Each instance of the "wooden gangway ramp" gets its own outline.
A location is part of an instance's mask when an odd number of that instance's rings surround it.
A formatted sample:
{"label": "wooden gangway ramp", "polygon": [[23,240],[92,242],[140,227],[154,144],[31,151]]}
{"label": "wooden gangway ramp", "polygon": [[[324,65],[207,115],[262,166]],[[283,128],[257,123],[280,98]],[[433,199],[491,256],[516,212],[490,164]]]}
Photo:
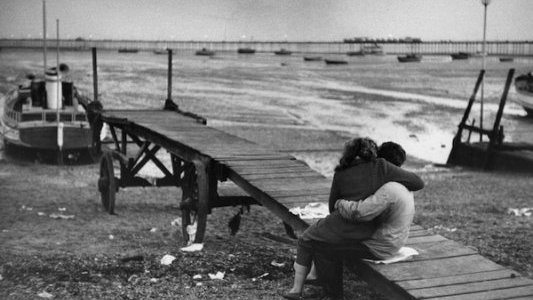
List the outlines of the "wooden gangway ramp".
{"label": "wooden gangway ramp", "polygon": [[[305,163],[266,146],[257,144],[205,125],[205,119],[168,110],[108,110],[101,113],[100,119],[109,126],[113,139],[110,149],[103,152],[98,185],[104,206],[110,213],[114,212],[115,193],[120,187],[133,186],[176,186],[182,189],[181,207],[184,238],[188,237],[187,226],[196,222],[198,227],[193,242],[202,243],[205,232],[207,216],[213,208],[241,204],[259,204],[267,208],[297,233],[306,229],[312,221],[302,219],[288,211],[294,207],[301,207],[313,202],[327,202],[331,180],[313,170]],[[493,262],[478,254],[475,250],[414,225],[407,243],[421,253],[413,259],[388,265],[378,265],[357,260],[353,262],[359,274],[380,292],[392,299],[533,299],[533,280],[523,277],[518,273]],[[138,176],[138,171],[149,161],[153,162],[161,171],[164,176],[155,180],[147,180]],[[219,182],[231,181],[240,189],[240,193],[229,195],[219,187]],[[166,165],[156,153],[161,149],[166,150],[170,155],[171,166]],[[118,160],[121,174],[117,174],[114,164]],[[137,152],[132,154],[131,143]]]}

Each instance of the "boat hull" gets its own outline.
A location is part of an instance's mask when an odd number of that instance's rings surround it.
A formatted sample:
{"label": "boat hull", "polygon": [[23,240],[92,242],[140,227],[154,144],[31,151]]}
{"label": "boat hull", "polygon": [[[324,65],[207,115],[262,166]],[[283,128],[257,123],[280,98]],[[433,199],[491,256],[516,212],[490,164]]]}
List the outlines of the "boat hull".
{"label": "boat hull", "polygon": [[422,57],[420,56],[398,56],[397,58],[399,62],[405,63],[410,62],[421,62]]}
{"label": "boat hull", "polygon": [[514,99],[516,103],[521,105],[525,109],[529,116],[533,117],[533,76],[531,74],[518,76],[515,80],[515,88],[517,97]]}
{"label": "boat hull", "polygon": [[[6,144],[11,144],[17,146],[39,150],[60,150],[58,144],[58,130],[57,126],[36,126],[18,129],[6,127],[5,132],[4,140]],[[89,148],[92,142],[92,130],[87,126],[67,126],[69,125],[63,127],[63,141],[62,150],[76,150]]]}

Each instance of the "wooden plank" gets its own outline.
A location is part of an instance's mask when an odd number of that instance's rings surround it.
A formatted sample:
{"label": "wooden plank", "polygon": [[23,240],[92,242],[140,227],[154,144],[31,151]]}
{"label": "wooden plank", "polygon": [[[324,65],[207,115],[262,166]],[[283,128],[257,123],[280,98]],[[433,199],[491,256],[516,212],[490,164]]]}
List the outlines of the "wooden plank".
{"label": "wooden plank", "polygon": [[409,290],[410,293],[416,297],[421,298],[431,298],[448,296],[461,295],[468,298],[468,294],[476,292],[480,292],[503,289],[506,289],[524,286],[530,286],[533,293],[533,280],[522,278],[507,278],[505,279],[499,279],[487,281],[477,282],[460,283],[452,285],[440,286]]}
{"label": "wooden plank", "polygon": [[315,195],[323,195],[329,197],[329,190],[297,190],[279,191],[275,190],[273,191],[263,191],[266,193],[270,196],[276,199],[279,197],[302,196]]}
{"label": "wooden plank", "polygon": [[424,243],[431,243],[448,240],[447,239],[439,235],[431,235],[427,236],[423,236],[409,237],[407,241],[406,240],[406,245],[412,246]]}
{"label": "wooden plank", "polygon": [[410,231],[409,233],[409,237],[413,237],[426,236],[431,235],[433,234],[428,231],[423,230],[420,230],[416,231]]}
{"label": "wooden plank", "polygon": [[270,173],[248,174],[243,174],[247,180],[252,181],[252,180],[261,179],[273,179],[294,178],[303,178],[308,177],[312,179],[317,178],[323,178],[318,176],[321,176],[315,172],[309,171],[305,172],[301,172],[285,173]]}
{"label": "wooden plank", "polygon": [[292,177],[294,178],[276,179],[261,179],[249,180],[250,183],[262,188],[267,191],[272,190],[278,190],[280,191],[285,190],[318,189],[324,189],[329,190],[332,184],[319,178],[314,179],[308,178]]}
{"label": "wooden plank", "polygon": [[520,277],[520,274],[511,270],[505,269],[504,270],[490,271],[487,272],[471,273],[466,274],[424,279],[415,280],[399,281],[395,283],[406,289],[417,289],[440,286],[443,286],[461,283],[480,282],[491,280],[500,279],[506,279],[514,277]]}
{"label": "wooden plank", "polygon": [[302,167],[298,167],[296,168],[268,168],[258,169],[236,170],[232,168],[234,171],[244,176],[252,174],[274,174],[293,173],[298,174],[304,172],[309,172],[309,168]]}
{"label": "wooden plank", "polygon": [[492,290],[473,293],[441,297],[435,298],[430,298],[436,300],[462,300],[466,299],[471,300],[485,300],[508,299],[515,299],[521,297],[527,299],[533,299],[533,286],[524,286],[522,287],[518,287],[506,289]]}
{"label": "wooden plank", "polygon": [[479,255],[469,255],[463,256],[431,260],[413,261],[406,263],[399,263],[388,265],[374,265],[370,267],[382,274],[391,281],[420,279],[458,275],[487,271],[492,271],[504,269],[505,268]]}
{"label": "wooden plank", "polygon": [[460,256],[470,255],[477,254],[477,251],[470,248],[464,246],[454,241],[450,240],[445,240],[441,241],[434,242],[428,243],[421,243],[409,245],[418,251],[420,255],[414,256],[414,260],[433,260],[438,258],[442,258]]}
{"label": "wooden plank", "polygon": [[234,161],[226,162],[225,164],[230,167],[242,167],[244,168],[262,166],[303,166],[310,167],[302,161],[297,160],[281,159],[276,160],[248,160]]}

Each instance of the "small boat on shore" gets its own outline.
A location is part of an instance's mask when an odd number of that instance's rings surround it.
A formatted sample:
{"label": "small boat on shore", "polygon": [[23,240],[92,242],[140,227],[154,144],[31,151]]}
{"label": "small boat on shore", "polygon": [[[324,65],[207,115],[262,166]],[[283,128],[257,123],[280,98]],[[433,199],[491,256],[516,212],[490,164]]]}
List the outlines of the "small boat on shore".
{"label": "small boat on shore", "polygon": [[528,116],[533,117],[533,75],[530,71],[530,73],[521,75],[516,77],[514,82],[515,88],[517,95],[515,101],[519,104],[525,109],[528,114]]}
{"label": "small boat on shore", "polygon": [[453,60],[465,60],[470,58],[471,56],[471,54],[466,52],[457,52],[459,53],[455,53],[451,54],[452,61]]}
{"label": "small boat on shore", "polygon": [[200,56],[213,56],[215,55],[215,51],[204,48],[201,49],[196,51],[195,54],[195,55]]}
{"label": "small boat on shore", "polygon": [[514,58],[512,57],[499,57],[499,61],[502,62],[513,62],[514,60]]}
{"label": "small boat on shore", "polygon": [[275,55],[291,55],[292,53],[291,51],[283,48],[282,48],[279,50],[274,52]]}
{"label": "small boat on shore", "polygon": [[118,53],[138,53],[139,49],[133,48],[119,48],[118,51]]}
{"label": "small boat on shore", "polygon": [[61,153],[68,153],[86,151],[90,149],[92,142],[92,132],[86,111],[90,102],[87,98],[80,95],[72,82],[62,79],[62,72],[58,72],[53,68],[47,71],[45,77],[37,79],[33,76],[27,76],[30,81],[27,85],[22,85],[7,94],[4,103],[4,113],[1,119],[4,135],[4,144],[8,147],[12,146],[24,148],[31,150]]}
{"label": "small boat on shore", "polygon": [[408,54],[406,55],[397,57],[398,61],[402,63],[411,62],[421,62],[422,58],[422,55],[416,54]]}
{"label": "small boat on shore", "polygon": [[349,51],[345,53],[347,54],[345,55],[350,56],[365,56],[365,52],[363,51]]}
{"label": "small boat on shore", "polygon": [[238,48],[237,52],[240,54],[253,54],[257,51],[255,49],[247,47],[243,48]]}
{"label": "small boat on shore", "polygon": [[340,65],[347,64],[349,63],[345,60],[339,59],[326,59],[324,60],[326,64],[331,65]]}
{"label": "small boat on shore", "polygon": [[161,55],[166,54],[168,53],[167,49],[156,49],[158,50],[154,50],[153,53],[157,55]]}
{"label": "small boat on shore", "polygon": [[322,61],[322,57],[320,56],[304,56],[303,59],[305,61]]}

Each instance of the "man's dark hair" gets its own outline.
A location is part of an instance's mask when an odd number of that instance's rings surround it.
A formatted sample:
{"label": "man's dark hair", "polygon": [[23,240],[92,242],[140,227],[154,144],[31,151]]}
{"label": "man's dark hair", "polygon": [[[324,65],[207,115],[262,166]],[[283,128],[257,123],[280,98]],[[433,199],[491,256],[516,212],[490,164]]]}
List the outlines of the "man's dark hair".
{"label": "man's dark hair", "polygon": [[404,149],[398,144],[393,142],[384,142],[378,149],[378,151],[377,156],[385,159],[391,163],[399,167],[405,162],[406,158],[406,153]]}

